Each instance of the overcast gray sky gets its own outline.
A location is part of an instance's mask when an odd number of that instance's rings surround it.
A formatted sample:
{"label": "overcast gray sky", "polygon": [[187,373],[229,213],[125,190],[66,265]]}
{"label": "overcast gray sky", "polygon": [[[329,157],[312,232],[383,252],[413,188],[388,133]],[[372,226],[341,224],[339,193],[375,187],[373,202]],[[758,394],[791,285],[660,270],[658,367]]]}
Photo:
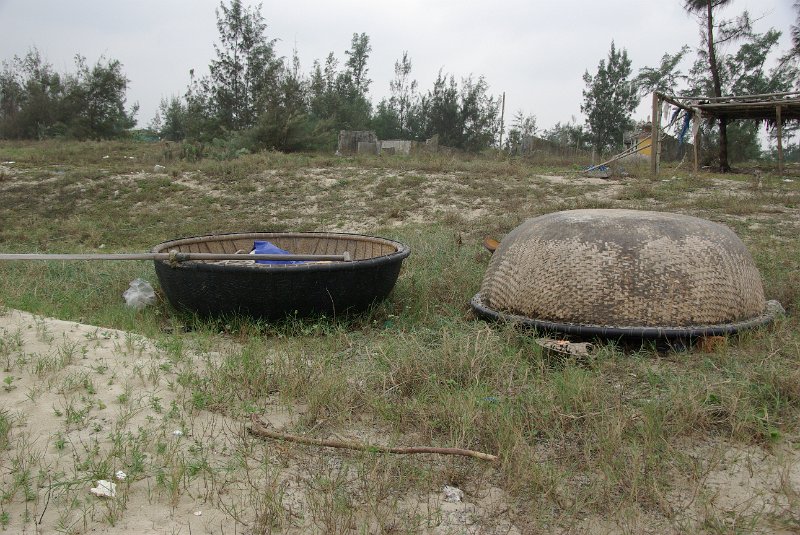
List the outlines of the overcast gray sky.
{"label": "overcast gray sky", "polygon": [[[354,31],[368,33],[373,50],[368,64],[373,104],[388,94],[394,63],[406,49],[413,63],[412,75],[423,92],[430,88],[440,68],[459,77],[484,74],[493,94],[506,93],[506,123],[519,110],[536,115],[540,130],[575,116],[580,123],[584,70],[594,73],[599,61],[607,55],[611,41],[628,51],[635,73],[641,66],[655,66],[665,52],[675,53],[684,44],[699,45],[697,21],[682,9],[683,0],[407,0],[400,2],[345,0],[266,0],[262,2],[269,38],[278,38],[277,53],[288,58],[296,45],[304,72],[309,73],[314,59],[323,60],[331,50],[342,62]],[[215,11],[219,0],[0,0],[0,59],[7,60],[36,46],[58,72],[74,71],[73,55],[80,53],[92,63],[102,55],[120,60],[129,79],[128,103],[139,102],[138,124],[143,127],[151,121],[162,97],[184,94],[191,68],[205,74],[217,36]],[[733,16],[746,9],[757,19],[756,30],[762,32],[772,27],[784,32],[782,49],[788,48],[788,31],[796,16],[791,0],[735,0],[722,14]],[[645,120],[648,106],[643,102],[635,116]]]}

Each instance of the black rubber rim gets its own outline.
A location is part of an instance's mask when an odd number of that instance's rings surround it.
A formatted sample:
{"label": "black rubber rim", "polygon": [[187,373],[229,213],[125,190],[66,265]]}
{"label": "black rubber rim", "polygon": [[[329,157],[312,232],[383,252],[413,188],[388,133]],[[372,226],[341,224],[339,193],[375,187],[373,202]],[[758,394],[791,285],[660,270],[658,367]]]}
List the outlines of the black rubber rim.
{"label": "black rubber rim", "polygon": [[557,332],[573,335],[597,337],[631,337],[652,339],[665,338],[689,338],[707,336],[723,336],[766,325],[773,321],[778,314],[783,313],[783,309],[778,301],[767,301],[764,313],[751,319],[738,322],[725,324],[676,327],[610,326],[588,324],[564,323],[535,319],[513,314],[505,313],[492,309],[483,303],[480,293],[476,293],[470,302],[471,307],[479,317],[487,320],[508,322],[540,331]]}

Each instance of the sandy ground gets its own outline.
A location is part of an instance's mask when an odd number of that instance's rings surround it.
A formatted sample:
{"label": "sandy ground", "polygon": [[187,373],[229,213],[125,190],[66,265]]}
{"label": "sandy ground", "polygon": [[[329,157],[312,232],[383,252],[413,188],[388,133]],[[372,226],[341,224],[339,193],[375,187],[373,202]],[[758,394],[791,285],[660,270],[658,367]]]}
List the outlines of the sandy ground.
{"label": "sandy ground", "polygon": [[[0,450],[0,528],[9,533],[152,533],[157,534],[258,533],[251,516],[269,513],[268,490],[281,489],[276,515],[285,519],[276,532],[302,533],[326,531],[318,516],[319,496],[314,496],[311,481],[318,473],[338,470],[346,456],[265,445],[247,436],[245,424],[211,412],[187,410],[190,393],[180,386],[180,370],[175,367],[169,348],[130,333],[36,316],[24,312],[0,309],[0,412],[11,424],[5,451]],[[676,481],[657,514],[651,511],[610,511],[604,515],[588,513],[582,518],[564,519],[564,525],[535,528],[542,532],[579,533],[681,533],[703,531],[726,533],[800,533],[800,455],[791,440],[772,448],[715,441],[686,445],[686,453],[697,461],[697,473],[685,481]],[[535,530],[511,519],[512,501],[502,490],[487,483],[480,489],[469,489],[462,502],[448,503],[439,485],[395,497],[390,509],[374,511],[373,515],[398,516],[400,526],[412,517],[422,518],[417,531],[430,534],[527,533]],[[414,205],[387,224],[423,221],[432,211],[457,213],[469,221],[496,214],[501,199],[467,196],[471,189],[455,173],[426,176],[424,192]],[[613,202],[623,189],[624,183],[593,178],[535,175],[520,185],[547,196],[551,185],[587,186],[586,197]],[[367,212],[369,202],[344,195],[342,201],[355,209],[347,230],[357,231],[388,222]],[[262,416],[278,429],[288,427],[303,408],[276,404]],[[323,191],[335,187],[348,170],[322,170],[309,172],[310,187]],[[223,194],[186,172],[176,183],[218,199]],[[99,479],[112,480],[117,486],[116,498],[99,498],[89,493]],[[749,184],[726,181],[717,184],[736,198],[751,195]],[[800,226],[797,209],[780,208],[789,227]],[[258,459],[267,459],[280,469],[276,474],[258,470]],[[0,166],[8,185],[18,179],[12,167]],[[758,215],[732,216],[759,226]],[[450,192],[448,205],[442,204],[440,190]],[[710,194],[703,190],[689,194],[694,200]],[[315,199],[309,196],[307,211],[316,211]],[[496,190],[510,187],[498,180]],[[125,472],[125,479],[115,478],[117,471]],[[364,431],[370,439],[379,432]],[[136,174],[119,178],[132,181]]]}
{"label": "sandy ground", "polygon": [[[249,521],[253,511],[265,506],[253,497],[266,494],[252,489],[270,485],[264,474],[255,475],[255,483],[241,471],[221,469],[234,463],[255,439],[247,437],[243,423],[208,412],[187,412],[167,350],[144,338],[125,332],[42,317],[7,309],[0,317],[4,373],[0,405],[12,424],[7,450],[0,455],[0,480],[4,494],[2,511],[8,514],[6,530],[11,533],[152,533],[156,534],[255,533]],[[771,450],[721,442],[686,446],[700,467],[697,476],[676,484],[672,495],[665,497],[671,515],[618,511],[602,516],[591,514],[553,531],[565,533],[677,533],[702,526],[737,532],[746,517],[748,532],[792,533],[773,524],[770,520],[800,506],[800,456],[789,447]],[[510,499],[501,489],[488,485],[465,496],[462,502],[450,503],[439,489],[425,489],[396,498],[386,514],[405,518],[424,517],[420,532],[432,534],[526,533],[509,519]],[[339,456],[265,447],[260,455],[286,455],[281,470],[270,483],[282,488],[281,515],[290,510],[295,517],[277,532],[325,532],[315,520],[306,482],[316,472],[342,465]],[[276,407],[262,416],[278,430],[288,426],[304,407]],[[198,450],[206,451],[203,468],[225,475],[190,478],[174,471],[197,465]],[[88,492],[102,478],[116,483],[116,498],[99,498]],[[114,476],[118,470],[127,473],[124,480]],[[800,509],[793,514],[800,522]]]}
{"label": "sandy ground", "polygon": [[[310,481],[321,472],[333,473],[343,465],[339,456],[265,443],[247,435],[243,423],[204,411],[187,412],[177,371],[172,369],[169,351],[140,336],[116,330],[40,317],[12,309],[0,312],[4,388],[0,389],[0,407],[12,425],[6,451],[0,452],[0,484],[8,533],[140,533],[144,534],[261,533],[253,525],[253,515],[269,508],[261,498],[280,488],[279,515],[290,517],[276,533],[320,533],[329,531],[319,517],[320,497],[309,497]],[[523,533],[509,521],[508,496],[499,488],[486,486],[464,496],[461,502],[448,502],[441,489],[425,489],[396,497],[385,514],[404,526],[415,517],[421,532],[436,535],[455,533]],[[261,417],[278,429],[287,427],[304,408],[276,406]],[[239,467],[242,457],[256,465],[261,455],[279,459],[280,471],[272,475]],[[89,493],[100,478],[116,483],[116,497],[102,498]],[[209,471],[197,477],[188,477],[187,470]]]}
{"label": "sandy ground", "polygon": [[[241,430],[241,425],[209,413],[200,413],[189,419],[169,411],[180,402],[175,389],[169,386],[176,378],[163,351],[144,338],[124,332],[34,316],[20,311],[7,311],[0,319],[0,336],[19,343],[10,356],[16,361],[4,375],[5,387],[0,394],[1,405],[13,422],[9,451],[2,455],[4,489],[21,472],[20,465],[32,467],[33,483],[28,502],[20,498],[26,489],[17,489],[17,497],[4,509],[10,513],[10,531],[34,533],[81,532],[103,526],[104,533],[189,533],[212,532],[205,529],[229,522],[223,513],[209,504],[203,493],[182,493],[177,501],[157,490],[146,473],[164,460],[145,450],[153,439],[175,454],[207,439],[221,445]],[[116,482],[117,497],[113,499],[97,498],[88,492],[100,478]],[[109,458],[128,458],[131,463],[108,463]],[[128,452],[112,456],[113,449],[130,448]],[[123,480],[114,476],[119,470],[131,475]],[[143,469],[131,469],[137,462]]]}

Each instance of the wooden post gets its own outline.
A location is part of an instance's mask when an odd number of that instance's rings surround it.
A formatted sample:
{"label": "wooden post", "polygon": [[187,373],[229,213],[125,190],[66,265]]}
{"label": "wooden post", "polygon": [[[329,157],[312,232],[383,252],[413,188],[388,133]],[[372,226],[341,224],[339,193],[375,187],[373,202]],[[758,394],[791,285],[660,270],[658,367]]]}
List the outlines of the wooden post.
{"label": "wooden post", "polygon": [[783,158],[782,135],[781,112],[782,112],[780,104],[776,108],[777,139],[778,157],[778,165],[779,173],[783,175]]}
{"label": "wooden post", "polygon": [[659,94],[654,91],[653,96],[652,110],[651,131],[651,174],[654,179],[658,176],[659,168],[658,155],[660,143],[660,129],[661,115]]}
{"label": "wooden post", "polygon": [[[699,149],[700,133],[700,129],[698,125],[695,132],[693,141],[694,145],[694,173],[696,174],[699,170]],[[700,122],[700,114],[696,112],[694,114],[693,121]],[[692,124],[693,130],[695,125]]]}

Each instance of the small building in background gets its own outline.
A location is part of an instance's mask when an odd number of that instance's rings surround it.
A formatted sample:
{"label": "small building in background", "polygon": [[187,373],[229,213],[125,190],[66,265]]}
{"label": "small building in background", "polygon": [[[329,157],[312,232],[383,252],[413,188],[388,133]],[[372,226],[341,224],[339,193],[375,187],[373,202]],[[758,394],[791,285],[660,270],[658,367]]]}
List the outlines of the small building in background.
{"label": "small building in background", "polygon": [[[625,149],[631,149],[635,147],[638,151],[634,153],[637,157],[646,158],[650,158],[652,154],[652,146],[651,139],[652,125],[649,121],[637,124],[632,131],[630,131],[624,135],[624,141]],[[673,161],[682,159],[685,154],[693,150],[693,145],[690,141],[690,136],[685,136],[683,143],[676,137],[667,133],[662,133],[661,144],[661,152],[660,159],[663,161]]]}
{"label": "small building in background", "polygon": [[394,154],[410,155],[417,142],[409,140],[380,140],[380,149],[381,153]]}
{"label": "small building in background", "polygon": [[366,154],[409,155],[418,151],[439,152],[438,134],[423,142],[408,140],[379,140],[374,131],[351,131],[341,130],[339,135],[336,155]]}
{"label": "small building in background", "polygon": [[645,124],[641,125],[635,142],[638,153],[649,158],[652,153],[652,147],[651,138],[652,126],[649,122]]}
{"label": "small building in background", "polygon": [[634,129],[623,134],[623,144],[625,150],[633,150],[637,157],[650,157],[651,153],[651,134],[652,128],[650,122],[640,123],[635,125]]}
{"label": "small building in background", "polygon": [[342,130],[339,134],[337,149],[337,154],[343,155],[348,154],[366,153],[367,152],[377,154],[379,150],[379,141],[374,131],[350,131]]}

